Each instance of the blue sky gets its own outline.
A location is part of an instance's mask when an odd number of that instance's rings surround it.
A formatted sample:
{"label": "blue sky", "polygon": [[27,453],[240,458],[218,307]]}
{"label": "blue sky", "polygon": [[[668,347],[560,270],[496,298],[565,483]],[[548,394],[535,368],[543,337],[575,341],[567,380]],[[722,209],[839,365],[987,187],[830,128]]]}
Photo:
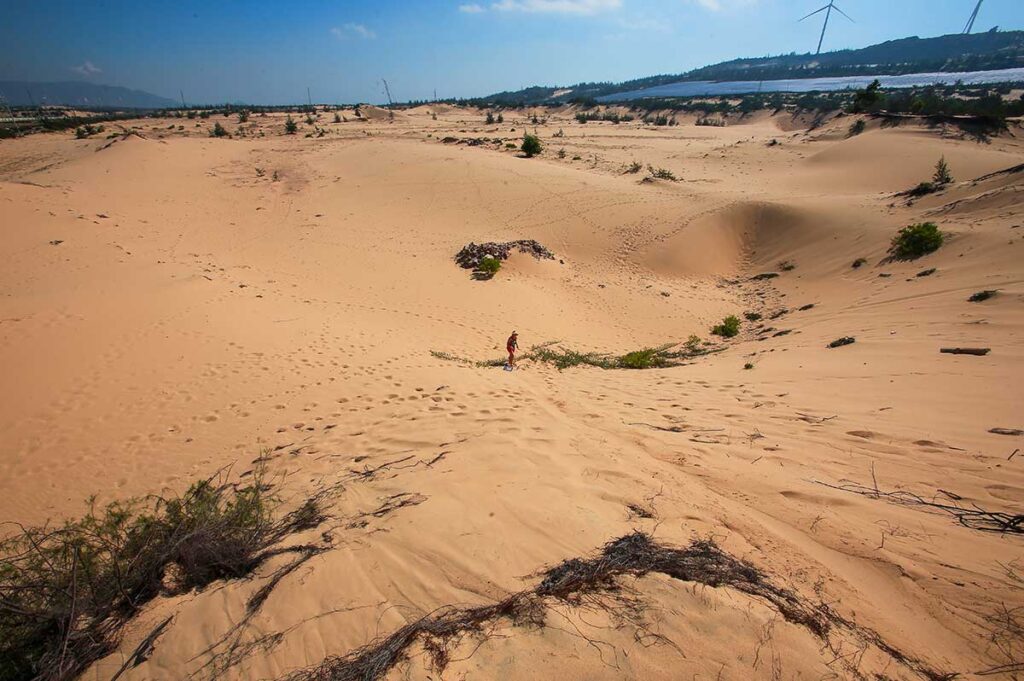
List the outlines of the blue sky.
{"label": "blue sky", "polygon": [[[595,80],[615,81],[663,73],[676,73],[729,58],[814,50],[820,28],[820,16],[799,24],[796,20],[828,0],[204,0],[58,0],[17,2],[7,0],[0,26],[0,80],[85,80],[140,89],[176,99],[180,88],[191,102],[287,103],[305,101],[307,85],[318,102],[382,101],[381,77],[389,80],[395,100],[430,98],[435,88],[439,97],[474,96],[536,84],[549,85]],[[858,47],[910,35],[925,37],[960,32],[976,0],[836,0],[856,23],[834,15],[823,49]],[[1024,0],[985,0],[975,30],[1024,28]]]}

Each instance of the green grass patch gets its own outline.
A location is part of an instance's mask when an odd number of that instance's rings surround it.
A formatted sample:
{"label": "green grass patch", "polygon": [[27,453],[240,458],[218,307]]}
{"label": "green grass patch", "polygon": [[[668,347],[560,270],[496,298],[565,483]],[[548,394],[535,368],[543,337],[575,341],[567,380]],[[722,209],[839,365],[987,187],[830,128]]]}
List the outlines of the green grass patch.
{"label": "green grass patch", "polygon": [[[586,366],[604,369],[645,369],[664,368],[681,365],[687,360],[700,356],[717,352],[724,348],[710,347],[694,335],[685,344],[671,343],[652,348],[645,348],[620,355],[594,352],[583,352],[569,348],[561,347],[558,341],[551,341],[534,346],[517,358],[517,362],[532,361],[551,365],[560,370],[581,366]],[[485,368],[505,366],[505,358],[477,361],[453,355],[449,353],[431,350],[431,355],[439,359]]]}

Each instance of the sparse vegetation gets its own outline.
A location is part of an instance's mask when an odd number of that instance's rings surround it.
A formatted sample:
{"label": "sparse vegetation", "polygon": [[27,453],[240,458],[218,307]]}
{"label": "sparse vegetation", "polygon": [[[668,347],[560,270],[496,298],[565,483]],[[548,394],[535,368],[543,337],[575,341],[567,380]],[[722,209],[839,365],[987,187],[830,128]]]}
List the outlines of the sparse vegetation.
{"label": "sparse vegetation", "polygon": [[672,171],[660,167],[656,168],[652,165],[648,165],[648,169],[650,176],[656,179],[668,180],[674,182],[679,180]]}
{"label": "sparse vegetation", "polygon": [[244,110],[238,113],[238,123],[241,124],[247,123],[249,120],[250,114],[248,111]]}
{"label": "sparse vegetation", "polygon": [[566,152],[564,148],[558,150],[558,158],[563,159],[566,157]]}
{"label": "sparse vegetation", "polygon": [[751,370],[755,368],[755,364],[749,362],[744,364],[744,370]]}
{"label": "sparse vegetation", "polygon": [[[617,369],[647,369],[677,366],[685,360],[719,351],[723,348],[703,347],[700,338],[693,336],[680,348],[675,342],[652,348],[645,348],[620,355],[616,355],[594,352],[583,352],[567,348],[558,347],[558,343],[553,341],[531,347],[529,351],[519,356],[518,361],[528,360],[552,365],[560,370],[581,366],[589,366],[608,370]],[[431,355],[440,359],[481,367],[500,367],[506,363],[505,358],[477,361],[438,351],[431,351]]]}
{"label": "sparse vegetation", "polygon": [[889,252],[892,258],[896,260],[912,260],[936,251],[944,243],[944,237],[936,224],[929,222],[906,226],[893,238]]}
{"label": "sparse vegetation", "polygon": [[261,472],[257,470],[248,485],[232,484],[219,477],[196,482],[182,496],[112,503],[102,510],[92,509],[82,518],[57,527],[25,527],[0,542],[0,678],[10,681],[32,680],[62,681],[76,677],[92,662],[112,652],[127,620],[159,593],[183,593],[219,580],[244,577],[271,555],[302,550],[270,548],[290,533],[315,526],[324,519],[316,500],[276,520],[272,517],[278,504]]}
{"label": "sparse vegetation", "polygon": [[636,174],[640,172],[643,168],[643,164],[638,161],[632,161],[625,171],[628,174]]}
{"label": "sparse vegetation", "polygon": [[294,134],[297,132],[298,126],[292,117],[288,115],[285,122],[285,128],[286,134]]}
{"label": "sparse vegetation", "polygon": [[739,318],[734,315],[730,315],[725,318],[721,324],[715,326],[711,329],[711,333],[726,338],[731,338],[737,336],[739,332],[741,323]]}
{"label": "sparse vegetation", "polygon": [[494,115],[492,112],[488,111],[486,115],[485,124],[490,125],[495,124],[496,120]]}
{"label": "sparse vegetation", "polygon": [[851,125],[848,131],[848,137],[853,137],[859,135],[865,131],[866,127],[866,122],[862,119],[858,119]]}
{"label": "sparse vegetation", "polygon": [[333,119],[334,124],[335,123],[341,123],[342,121],[341,117],[339,113],[335,112]]}
{"label": "sparse vegetation", "polygon": [[991,298],[997,294],[997,290],[983,290],[975,293],[971,295],[968,299],[969,302],[982,302],[987,300]]}
{"label": "sparse vegetation", "polygon": [[726,127],[727,123],[724,119],[715,117],[708,117],[699,117],[696,121],[694,125],[704,127]]}
{"label": "sparse vegetation", "polygon": [[755,312],[746,312],[743,317],[748,321],[754,322],[758,321],[762,319],[762,314]]}
{"label": "sparse vegetation", "polygon": [[77,139],[84,139],[104,132],[105,128],[101,125],[86,124],[78,127],[75,130],[75,135]]}
{"label": "sparse vegetation", "polygon": [[228,137],[230,136],[227,130],[223,126],[220,122],[216,122],[213,128],[210,133],[210,137]]}
{"label": "sparse vegetation", "polygon": [[315,124],[316,120],[313,116],[312,114],[307,114],[305,121],[306,124],[311,126]]}
{"label": "sparse vegetation", "polygon": [[539,154],[542,152],[543,146],[538,136],[530,133],[525,133],[522,141],[521,149],[527,158],[530,158]]}

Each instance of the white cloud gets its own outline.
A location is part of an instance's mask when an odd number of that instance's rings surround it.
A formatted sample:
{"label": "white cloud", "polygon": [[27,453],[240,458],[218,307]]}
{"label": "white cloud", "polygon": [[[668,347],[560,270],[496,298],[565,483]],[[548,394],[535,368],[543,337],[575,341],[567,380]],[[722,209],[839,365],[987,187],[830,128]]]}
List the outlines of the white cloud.
{"label": "white cloud", "polygon": [[459,6],[459,11],[463,13],[474,14],[483,13],[485,10],[481,5],[474,3],[470,4],[464,4]]}
{"label": "white cloud", "polygon": [[71,67],[71,71],[75,72],[84,77],[90,77],[97,74],[102,73],[102,70],[90,61],[85,61],[83,64]]}
{"label": "white cloud", "polygon": [[694,3],[706,9],[711,11],[732,10],[757,4],[758,0],[690,0]]}
{"label": "white cloud", "polygon": [[553,13],[583,15],[590,15],[605,11],[617,9],[622,6],[622,0],[501,0],[491,5],[493,9],[500,11],[517,11],[531,13]]}
{"label": "white cloud", "polygon": [[374,31],[361,24],[352,23],[348,23],[341,27],[332,27],[329,32],[339,39],[343,39],[354,36],[366,39],[374,39],[378,36]]}

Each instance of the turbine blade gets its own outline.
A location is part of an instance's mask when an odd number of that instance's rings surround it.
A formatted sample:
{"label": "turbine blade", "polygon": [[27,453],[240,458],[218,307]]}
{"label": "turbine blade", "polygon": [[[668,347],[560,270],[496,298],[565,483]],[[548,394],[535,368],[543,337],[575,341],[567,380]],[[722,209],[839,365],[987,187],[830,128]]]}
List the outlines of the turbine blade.
{"label": "turbine blade", "polygon": [[833,9],[834,9],[845,17],[852,22],[855,23],[855,22],[851,17],[841,10],[838,6],[834,5],[833,4]]}
{"label": "turbine blade", "polygon": [[806,19],[828,9],[828,6],[826,6],[814,11],[798,20],[798,22]]}

